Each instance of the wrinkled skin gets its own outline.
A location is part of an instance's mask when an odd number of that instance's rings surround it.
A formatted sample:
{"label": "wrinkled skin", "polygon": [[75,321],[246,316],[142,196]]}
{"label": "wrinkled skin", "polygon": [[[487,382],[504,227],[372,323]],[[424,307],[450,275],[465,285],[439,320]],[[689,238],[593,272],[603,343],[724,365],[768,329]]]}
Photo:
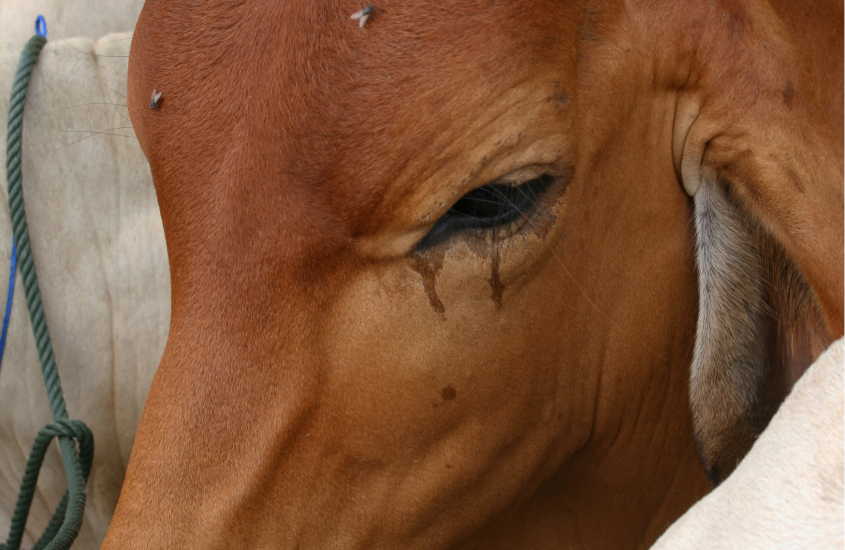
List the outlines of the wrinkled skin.
{"label": "wrinkled skin", "polygon": [[[172,322],[165,353],[149,393],[122,493],[104,548],[645,548],[708,488],[693,444],[687,388],[698,306],[690,199],[703,170],[716,171],[806,277],[832,336],[842,334],[842,131],[827,121],[838,97],[811,92],[819,76],[796,58],[777,14],[759,2],[572,3],[384,4],[361,29],[348,16],[362,7],[354,3],[264,2],[171,3],[149,0],[137,24],[130,62],[128,106],[154,177],[168,246],[172,286]],[[495,229],[462,231],[421,252],[418,245],[464,193],[493,181],[521,185],[543,173],[555,178],[535,206],[513,223]],[[152,89],[163,93],[157,109],[148,108]]]}

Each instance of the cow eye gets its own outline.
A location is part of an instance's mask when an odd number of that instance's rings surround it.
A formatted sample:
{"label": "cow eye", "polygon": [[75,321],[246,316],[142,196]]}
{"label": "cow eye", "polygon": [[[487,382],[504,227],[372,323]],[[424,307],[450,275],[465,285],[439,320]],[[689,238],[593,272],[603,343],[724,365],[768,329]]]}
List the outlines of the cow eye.
{"label": "cow eye", "polygon": [[422,251],[446,241],[455,235],[475,230],[486,230],[508,226],[527,216],[532,210],[540,197],[556,180],[555,176],[544,174],[518,185],[494,182],[472,190],[459,199],[434,225],[430,231],[417,246],[417,251]]}

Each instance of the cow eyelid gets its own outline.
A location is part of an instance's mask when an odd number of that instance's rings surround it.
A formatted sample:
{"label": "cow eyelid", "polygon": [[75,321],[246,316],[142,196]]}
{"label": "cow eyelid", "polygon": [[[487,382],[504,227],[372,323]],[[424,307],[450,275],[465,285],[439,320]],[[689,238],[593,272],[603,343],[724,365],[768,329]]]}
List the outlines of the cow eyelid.
{"label": "cow eyelid", "polygon": [[420,252],[447,241],[455,236],[473,231],[486,231],[498,229],[512,224],[527,216],[532,211],[540,196],[558,179],[550,174],[542,174],[518,185],[512,185],[498,180],[476,188],[463,195],[450,209],[437,220],[429,232],[416,247],[415,251]]}

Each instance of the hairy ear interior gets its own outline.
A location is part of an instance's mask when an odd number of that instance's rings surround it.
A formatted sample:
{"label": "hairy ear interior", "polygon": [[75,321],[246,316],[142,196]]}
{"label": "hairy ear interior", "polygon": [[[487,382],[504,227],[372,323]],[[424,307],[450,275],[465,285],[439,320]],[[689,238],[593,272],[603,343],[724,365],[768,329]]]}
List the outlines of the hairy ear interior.
{"label": "hairy ear interior", "polygon": [[695,196],[696,256],[699,278],[699,314],[690,383],[690,398],[695,436],[700,456],[711,481],[715,486],[729,475],[752,446],[796,381],[832,340],[824,323],[815,297],[801,274],[773,239],[765,233],[750,215],[737,206],[715,175],[703,173],[701,186]]}

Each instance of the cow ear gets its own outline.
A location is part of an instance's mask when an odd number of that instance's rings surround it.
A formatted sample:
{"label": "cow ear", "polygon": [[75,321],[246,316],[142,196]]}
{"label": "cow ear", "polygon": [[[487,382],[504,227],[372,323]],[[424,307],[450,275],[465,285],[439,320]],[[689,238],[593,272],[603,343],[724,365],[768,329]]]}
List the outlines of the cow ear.
{"label": "cow ear", "polygon": [[705,170],[694,198],[696,237],[696,258],[699,280],[699,309],[696,338],[690,377],[690,397],[695,437],[701,459],[712,484],[716,485],[731,473],[765,427],[796,381],[812,362],[832,341],[813,293],[800,273],[777,244],[730,195],[729,188],[716,174]]}

